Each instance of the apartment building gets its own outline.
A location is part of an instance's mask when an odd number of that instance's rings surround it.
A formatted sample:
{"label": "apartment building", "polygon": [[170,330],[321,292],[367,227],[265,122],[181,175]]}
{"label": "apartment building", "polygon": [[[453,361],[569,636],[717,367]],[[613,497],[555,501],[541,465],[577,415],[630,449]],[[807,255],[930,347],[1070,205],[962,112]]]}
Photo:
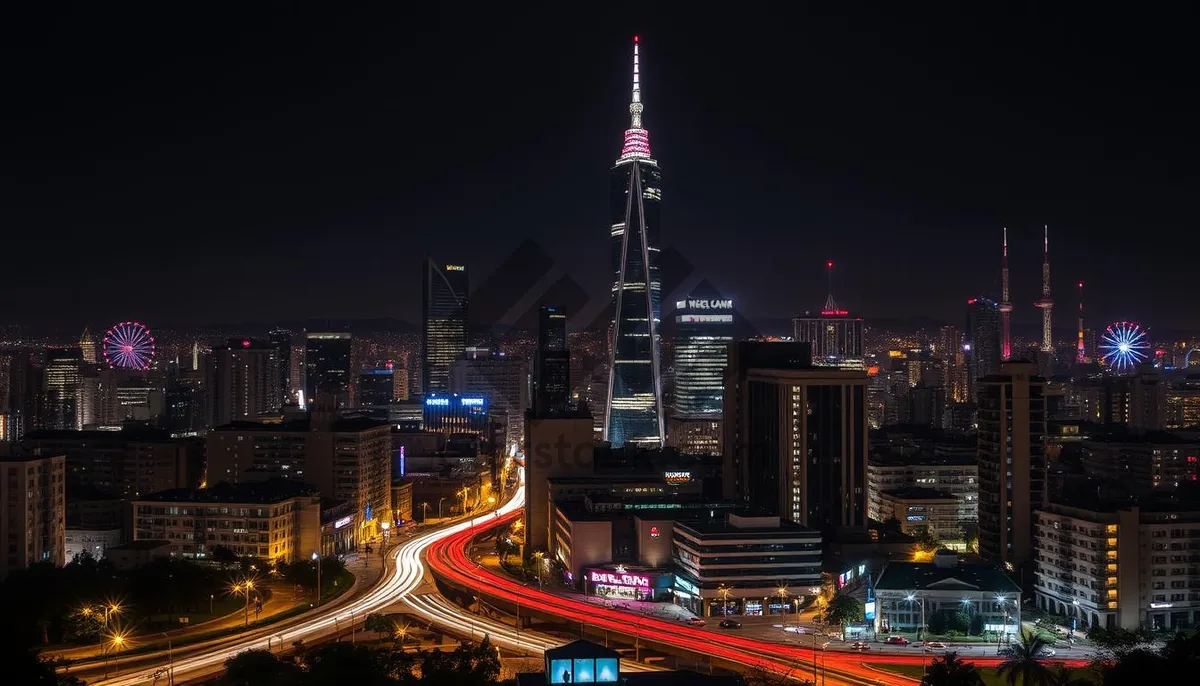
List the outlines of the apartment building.
{"label": "apartment building", "polygon": [[885,521],[889,515],[883,511],[881,496],[882,492],[914,488],[931,489],[951,495],[958,500],[956,517],[962,522],[975,522],[978,518],[978,469],[973,449],[970,455],[929,455],[921,453],[913,455],[893,455],[870,458],[867,468],[868,496],[868,514],[870,519],[879,522]]}
{"label": "apartment building", "polygon": [[0,542],[3,546],[3,553],[0,557],[0,577],[38,562],[50,562],[58,566],[65,565],[65,457],[61,455],[44,455],[31,452],[22,452],[0,458]]}

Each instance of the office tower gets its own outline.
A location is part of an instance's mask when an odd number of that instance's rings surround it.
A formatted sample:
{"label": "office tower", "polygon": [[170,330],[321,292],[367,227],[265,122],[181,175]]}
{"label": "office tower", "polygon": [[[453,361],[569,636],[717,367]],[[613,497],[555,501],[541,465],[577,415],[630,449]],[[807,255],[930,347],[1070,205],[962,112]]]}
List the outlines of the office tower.
{"label": "office tower", "polygon": [[647,132],[642,125],[643,106],[640,97],[638,42],[635,36],[630,129],[625,132],[621,154],[611,172],[611,256],[614,275],[613,296],[614,318],[611,327],[608,366],[607,401],[605,405],[604,439],[615,445],[633,443],[661,445],[665,432],[658,332],[660,317],[661,283],[657,261],[660,247],[659,204],[661,197],[661,174],[657,161],[652,158]]}
{"label": "office tower", "polygon": [[96,342],[90,333],[89,329],[85,328],[79,341],[79,345],[82,355],[82,361],[87,364],[97,364],[97,351]]}
{"label": "office tower", "polygon": [[0,540],[4,541],[4,551],[0,556],[0,579],[13,571],[25,568],[34,563],[50,562],[57,566],[65,565],[65,457],[61,455],[48,456],[23,452],[0,458],[0,510],[6,515],[0,518]]}
{"label": "office tower", "polygon": [[46,353],[46,361],[44,371],[45,407],[43,422],[46,428],[65,430],[81,430],[79,407],[83,353],[79,347],[73,348],[47,348]]}
{"label": "office tower", "polygon": [[296,392],[299,388],[299,380],[294,374],[299,365],[293,365],[293,357],[296,357],[299,351],[293,349],[294,333],[285,329],[272,329],[268,334],[268,343],[277,350],[279,380],[278,384],[284,404],[294,403],[296,399]]}
{"label": "office tower", "polygon": [[1053,302],[1051,296],[1050,273],[1050,264],[1048,254],[1048,225],[1044,229],[1044,256],[1042,272],[1042,298],[1033,304],[1042,310],[1042,339],[1040,350],[1043,354],[1049,355],[1053,353],[1053,345],[1051,329]]}
{"label": "office tower", "polygon": [[395,370],[391,365],[380,368],[366,369],[359,374],[359,407],[376,407],[385,406],[393,402],[396,398]]}
{"label": "office tower", "polygon": [[282,365],[280,350],[272,343],[245,338],[231,338],[223,345],[213,346],[206,369],[207,407],[208,426],[221,426],[237,421],[253,421],[264,415],[280,413],[283,403],[283,377],[280,372]]}
{"label": "office tower", "polygon": [[567,347],[566,314],[563,308],[556,306],[542,306],[539,313],[538,336],[538,347],[536,353],[534,377],[534,410],[540,416],[567,412],[571,403],[571,357]]}
{"label": "office tower", "polygon": [[944,361],[942,385],[947,401],[954,403],[963,403],[968,402],[967,388],[967,360],[963,345],[963,333],[954,326],[943,326],[940,332],[939,351]]}
{"label": "office tower", "polygon": [[523,440],[525,410],[530,406],[530,375],[526,361],[518,357],[506,355],[498,351],[468,351],[466,358],[457,361],[452,365],[450,375],[450,391],[454,393],[486,398],[492,418],[503,423],[505,427],[505,445],[520,446]]}
{"label": "office tower", "polygon": [[467,346],[468,276],[464,264],[440,264],[427,257],[424,261],[423,280],[423,329],[422,350],[423,372],[422,393],[448,392],[449,386],[449,373],[451,365],[463,355]]}
{"label": "office tower", "polygon": [[1007,230],[1006,226],[1003,230],[1002,275],[1002,291],[1001,300],[997,307],[1000,318],[1000,354],[1003,361],[1011,358],[1011,314],[1013,307],[1010,301],[1009,288],[1009,279],[1007,243]]}
{"label": "office tower", "polygon": [[976,402],[977,398],[979,379],[998,372],[1001,360],[998,304],[987,298],[979,297],[968,300],[968,305],[964,347],[967,358],[967,370],[968,402]]}
{"label": "office tower", "polygon": [[741,342],[730,345],[724,400],[724,477],[725,497],[739,500],[749,508],[831,534],[839,530],[865,527],[867,515],[867,427],[866,394],[868,379],[866,372],[815,367],[809,362],[810,346],[806,343]]}
{"label": "office tower", "polygon": [[15,430],[17,438],[25,431],[41,426],[41,413],[45,410],[42,400],[45,380],[44,369],[37,364],[34,352],[28,349],[18,349],[0,353],[0,409],[8,413],[7,432],[11,435]]}
{"label": "office tower", "polygon": [[710,293],[694,293],[676,303],[676,339],[674,359],[675,384],[674,405],[674,416],[681,418],[719,418],[723,410],[724,376],[728,355],[728,345],[733,342],[733,300],[710,297]]}
{"label": "office tower", "polygon": [[351,354],[352,338],[350,333],[340,332],[309,332],[306,336],[305,358],[306,362],[306,403],[313,404],[319,394],[330,395],[338,408],[350,407],[351,367]]}
{"label": "office tower", "polygon": [[827,261],[828,293],[826,303],[818,315],[807,313],[793,317],[794,341],[812,344],[812,363],[817,366],[825,366],[856,370],[865,369],[863,347],[863,318],[852,315],[836,303],[832,290],[832,276],[834,265],[833,261]]}
{"label": "office tower", "polygon": [[[1001,364],[999,372],[979,379],[977,420],[978,426],[979,500],[979,549],[984,558],[1013,570],[1019,570],[1033,560],[1034,509],[1044,507],[1047,502],[1047,462],[1044,443],[1046,433],[1045,380],[1037,375],[1037,365],[1031,362],[1008,361]],[[1022,581],[1032,581],[1032,577],[1026,579],[1022,570]]]}

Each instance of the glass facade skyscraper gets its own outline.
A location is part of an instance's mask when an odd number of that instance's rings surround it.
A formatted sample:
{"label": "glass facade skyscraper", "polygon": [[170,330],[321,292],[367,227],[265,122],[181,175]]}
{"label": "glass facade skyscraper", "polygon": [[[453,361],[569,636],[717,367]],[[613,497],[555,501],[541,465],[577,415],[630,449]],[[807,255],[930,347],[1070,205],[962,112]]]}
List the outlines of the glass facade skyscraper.
{"label": "glass facade skyscraper", "polygon": [[965,337],[963,345],[967,361],[968,402],[976,403],[979,390],[979,381],[985,377],[999,372],[1002,356],[1001,345],[1000,312],[996,302],[983,296],[968,301],[967,319]]}
{"label": "glass facade skyscraper", "polygon": [[428,394],[449,391],[450,368],[465,352],[467,345],[468,277],[466,267],[460,264],[443,264],[426,257],[423,272],[423,291],[422,392]]}
{"label": "glass facade skyscraper", "polygon": [[610,332],[608,389],[603,438],[615,445],[630,443],[661,445],[665,433],[658,333],[660,318],[661,283],[657,262],[659,250],[659,202],[661,198],[661,174],[657,161],[651,157],[647,131],[642,127],[637,40],[635,36],[631,126],[625,133],[622,152],[611,172],[611,255],[614,274],[613,297],[614,316]]}
{"label": "glass facade skyscraper", "polygon": [[309,332],[306,336],[306,394],[305,403],[310,406],[317,402],[317,395],[327,395],[332,397],[338,408],[351,407],[351,356],[352,338],[349,332]]}
{"label": "glass facade skyscraper", "polygon": [[723,409],[724,376],[728,355],[728,346],[733,340],[733,300],[707,297],[703,294],[692,293],[687,299],[677,302],[675,315],[676,339],[674,362],[675,391],[674,396],[674,416],[685,418],[721,417]]}

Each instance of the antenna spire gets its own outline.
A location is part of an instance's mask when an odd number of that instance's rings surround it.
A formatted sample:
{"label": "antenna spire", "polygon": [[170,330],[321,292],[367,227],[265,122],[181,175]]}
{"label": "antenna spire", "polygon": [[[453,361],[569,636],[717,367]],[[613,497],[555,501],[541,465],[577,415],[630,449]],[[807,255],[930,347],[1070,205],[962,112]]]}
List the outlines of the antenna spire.
{"label": "antenna spire", "polygon": [[1084,328],[1083,307],[1083,290],[1084,282],[1078,282],[1079,296],[1078,330],[1077,333],[1077,362],[1082,365],[1085,361]]}
{"label": "antenna spire", "polygon": [[1051,295],[1050,266],[1048,251],[1048,225],[1044,225],[1044,244],[1043,279],[1043,291],[1041,299],[1034,303],[1036,307],[1042,309],[1043,321],[1042,341],[1040,349],[1044,353],[1049,354],[1053,353],[1053,346],[1051,329],[1053,302]]}
{"label": "antenna spire", "polygon": [[624,135],[624,142],[619,162],[631,159],[650,159],[650,149],[647,131],[642,126],[643,105],[641,101],[640,86],[640,71],[639,36],[633,36],[633,66],[632,95],[629,110],[631,117],[631,125]]}
{"label": "antenna spire", "polygon": [[832,315],[840,312],[833,295],[832,284],[832,279],[834,264],[833,260],[827,260],[827,275],[828,293],[826,302],[824,308],[824,313]]}
{"label": "antenna spire", "polygon": [[1001,301],[996,308],[1000,311],[1001,327],[1000,337],[1002,360],[1008,360],[1011,356],[1011,313],[1013,309],[1009,295],[1009,281],[1007,241],[1007,228],[1004,226],[1002,244],[1002,286]]}

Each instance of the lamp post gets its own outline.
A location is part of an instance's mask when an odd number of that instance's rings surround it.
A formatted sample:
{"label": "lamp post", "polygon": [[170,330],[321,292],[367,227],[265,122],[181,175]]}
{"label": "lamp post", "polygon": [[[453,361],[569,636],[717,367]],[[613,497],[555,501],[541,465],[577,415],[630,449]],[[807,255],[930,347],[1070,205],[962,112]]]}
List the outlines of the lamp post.
{"label": "lamp post", "polygon": [[163,632],[160,634],[167,639],[168,647],[168,657],[167,686],[174,686],[173,675],[173,650],[171,638],[167,632]]}
{"label": "lamp post", "polygon": [[312,554],[311,559],[315,561],[317,579],[316,598],[316,605],[319,607],[321,603],[322,590],[321,575],[321,561],[319,553],[315,551]]}
{"label": "lamp post", "polygon": [[787,614],[789,608],[788,607],[787,600],[789,593],[788,588],[782,585],[776,589],[776,594],[781,600],[780,614]]}
{"label": "lamp post", "polygon": [[1000,631],[997,632],[997,654],[999,655],[1001,651],[1001,642],[1007,632],[1007,625],[1009,617],[1009,614],[1006,606],[1007,600],[1003,595],[996,595],[996,602],[1002,611],[1003,615],[1003,622]]}
{"label": "lamp post", "polygon": [[442,518],[442,502],[447,498],[443,496],[439,498],[438,505],[438,516],[439,522]]}
{"label": "lamp post", "polygon": [[723,584],[721,584],[718,589],[718,593],[721,597],[723,602],[722,612],[724,617],[728,617],[728,601],[731,591],[728,587]]}
{"label": "lamp post", "polygon": [[422,509],[422,524],[427,523],[427,510],[429,505],[427,501],[420,502]]}
{"label": "lamp post", "polygon": [[924,637],[925,620],[925,610],[924,599],[920,598],[914,593],[911,593],[905,598],[909,603],[916,602],[920,605],[920,624],[918,627],[918,638],[920,639]]}
{"label": "lamp post", "polygon": [[244,593],[245,601],[244,606],[245,628],[248,628],[249,620],[249,593],[253,590],[254,586],[253,580],[247,579],[244,583],[240,584],[234,585],[233,590],[236,592],[240,592]]}

